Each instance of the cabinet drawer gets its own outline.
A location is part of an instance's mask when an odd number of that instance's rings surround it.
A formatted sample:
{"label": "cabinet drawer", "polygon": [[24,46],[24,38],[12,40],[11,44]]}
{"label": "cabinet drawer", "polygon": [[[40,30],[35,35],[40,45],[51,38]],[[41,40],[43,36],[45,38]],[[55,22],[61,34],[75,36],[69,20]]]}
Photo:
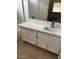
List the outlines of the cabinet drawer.
{"label": "cabinet drawer", "polygon": [[61,38],[60,37],[52,36],[54,35],[50,36],[49,35],[49,39],[54,41],[61,42]]}
{"label": "cabinet drawer", "polygon": [[23,28],[21,28],[21,31],[27,31],[27,29]]}
{"label": "cabinet drawer", "polygon": [[37,35],[37,37],[41,38],[48,39],[48,35],[43,33],[38,32]]}

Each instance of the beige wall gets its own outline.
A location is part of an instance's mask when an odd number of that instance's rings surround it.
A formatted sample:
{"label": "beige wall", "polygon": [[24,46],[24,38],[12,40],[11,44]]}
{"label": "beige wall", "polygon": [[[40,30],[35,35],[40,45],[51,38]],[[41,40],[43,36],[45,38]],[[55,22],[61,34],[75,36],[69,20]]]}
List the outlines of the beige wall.
{"label": "beige wall", "polygon": [[[19,24],[23,22],[24,22],[24,17],[23,13],[22,0],[17,0],[17,24]],[[25,16],[25,21],[29,19],[29,17],[28,13],[29,15],[28,10],[28,0],[23,0],[24,4],[24,8]],[[18,25],[17,27],[19,28]]]}
{"label": "beige wall", "polygon": [[[17,0],[17,32],[18,31],[20,31],[20,27],[18,25],[19,24],[25,21],[24,20],[24,19],[22,6],[22,0]],[[18,32],[18,33],[19,33],[20,32]]]}
{"label": "beige wall", "polygon": [[23,13],[22,6],[22,0],[17,0],[17,24],[18,24],[24,21]]}

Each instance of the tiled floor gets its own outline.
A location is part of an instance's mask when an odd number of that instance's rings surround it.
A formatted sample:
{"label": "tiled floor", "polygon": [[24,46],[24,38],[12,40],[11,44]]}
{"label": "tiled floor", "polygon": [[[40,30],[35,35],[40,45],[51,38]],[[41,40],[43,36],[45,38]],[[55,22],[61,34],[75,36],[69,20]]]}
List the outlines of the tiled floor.
{"label": "tiled floor", "polygon": [[21,40],[18,40],[17,43],[17,59],[57,59],[57,55],[54,54],[42,49],[28,43]]}

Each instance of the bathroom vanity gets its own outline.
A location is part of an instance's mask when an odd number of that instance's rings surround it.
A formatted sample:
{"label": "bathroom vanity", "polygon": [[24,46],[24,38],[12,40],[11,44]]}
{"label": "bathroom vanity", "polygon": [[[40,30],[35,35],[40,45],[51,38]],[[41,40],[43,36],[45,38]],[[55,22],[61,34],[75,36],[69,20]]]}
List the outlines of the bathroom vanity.
{"label": "bathroom vanity", "polygon": [[[59,54],[60,50],[61,46],[60,48],[61,44],[61,34],[60,33],[55,31],[56,32],[53,31],[45,30],[45,27],[49,27],[51,24],[51,22],[44,21],[30,20],[32,21],[27,21],[21,24],[19,24],[19,25],[21,29],[21,34],[22,40],[26,41],[41,48],[45,49],[54,53]],[[59,29],[58,28],[58,30],[59,30]]]}

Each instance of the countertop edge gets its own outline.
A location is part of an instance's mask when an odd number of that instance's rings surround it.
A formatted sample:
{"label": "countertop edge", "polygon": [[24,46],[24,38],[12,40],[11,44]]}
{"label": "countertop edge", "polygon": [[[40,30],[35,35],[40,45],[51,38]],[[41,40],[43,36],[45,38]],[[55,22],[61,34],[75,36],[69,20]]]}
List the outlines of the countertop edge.
{"label": "countertop edge", "polygon": [[47,34],[56,36],[61,38],[61,35],[56,34],[54,33],[50,33],[50,32],[45,30],[44,32],[44,30],[40,30],[27,27],[19,25],[22,29],[23,28],[33,30],[45,33]]}

